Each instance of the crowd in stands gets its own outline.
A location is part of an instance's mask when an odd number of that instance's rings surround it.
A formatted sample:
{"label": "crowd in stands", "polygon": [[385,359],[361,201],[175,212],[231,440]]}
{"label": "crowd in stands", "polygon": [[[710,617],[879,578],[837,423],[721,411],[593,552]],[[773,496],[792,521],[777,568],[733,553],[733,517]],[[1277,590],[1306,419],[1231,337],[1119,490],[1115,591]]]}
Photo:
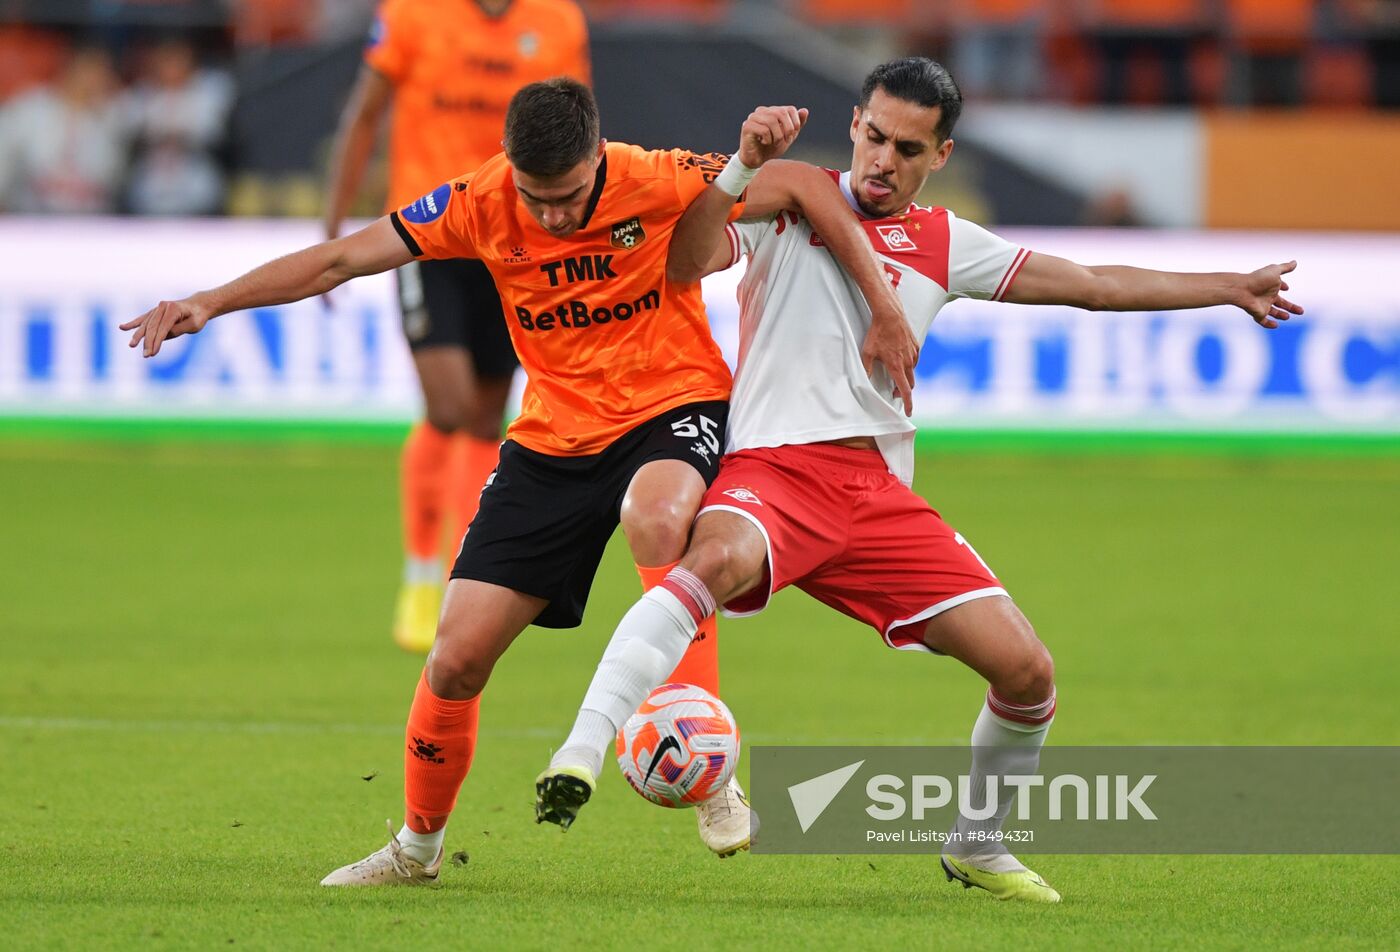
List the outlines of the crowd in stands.
{"label": "crowd in stands", "polygon": [[743,16],[746,10],[772,2],[806,22],[837,30],[886,31],[903,51],[925,53],[948,63],[969,97],[1101,104],[1225,106],[1338,106],[1400,108],[1400,0],[582,0],[593,19],[679,18],[712,23]]}
{"label": "crowd in stands", "polygon": [[[837,34],[881,33],[895,53],[920,52],[949,62],[969,98],[1139,105],[1400,108],[1400,0],[581,0],[596,26],[639,19],[733,25],[765,3]],[[375,0],[0,0],[0,212],[49,213],[211,214],[239,204],[229,199],[227,135],[236,86],[229,65],[265,50],[354,46],[364,34]]]}
{"label": "crowd in stands", "polygon": [[376,0],[0,0],[0,213],[128,213],[148,215],[198,215],[223,213],[229,205],[230,119],[237,93],[231,64],[240,52],[292,45],[312,46],[361,42]]}
{"label": "crowd in stands", "polygon": [[938,0],[790,0],[790,7],[806,18],[837,29],[889,29],[916,38],[908,45],[948,62],[969,97],[1135,105],[1400,107],[1400,0]]}
{"label": "crowd in stands", "polygon": [[[221,149],[234,96],[233,81],[226,71],[200,66],[193,44],[179,36],[168,36],[137,47],[120,59],[100,45],[51,45],[38,33],[29,48],[37,69],[27,75],[5,77],[7,97],[0,106],[0,212],[97,214],[121,211],[149,215],[207,215],[223,211],[225,183]],[[121,81],[127,70],[131,82]]]}

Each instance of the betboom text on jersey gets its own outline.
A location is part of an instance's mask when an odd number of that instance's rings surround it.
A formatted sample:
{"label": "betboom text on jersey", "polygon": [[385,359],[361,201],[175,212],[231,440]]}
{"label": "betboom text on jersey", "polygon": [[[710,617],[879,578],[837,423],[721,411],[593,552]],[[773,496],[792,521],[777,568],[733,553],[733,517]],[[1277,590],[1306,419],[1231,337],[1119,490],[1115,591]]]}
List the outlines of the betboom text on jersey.
{"label": "betboom text on jersey", "polygon": [[516,305],[515,313],[521,327],[528,331],[549,331],[557,328],[581,328],[609,323],[614,320],[621,322],[629,320],[637,314],[656,309],[660,303],[659,289],[653,288],[634,301],[622,301],[606,306],[593,307],[587,302],[575,299],[532,315],[528,309]]}

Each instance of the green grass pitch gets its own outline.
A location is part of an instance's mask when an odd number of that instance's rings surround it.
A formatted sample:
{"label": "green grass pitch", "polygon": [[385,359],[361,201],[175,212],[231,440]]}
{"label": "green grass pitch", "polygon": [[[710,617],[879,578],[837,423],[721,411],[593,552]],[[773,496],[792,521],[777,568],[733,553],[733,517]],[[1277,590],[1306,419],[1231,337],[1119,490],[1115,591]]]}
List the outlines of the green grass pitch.
{"label": "green grass pitch", "polygon": [[[320,876],[384,843],[383,818],[400,819],[402,723],[420,662],[393,649],[386,628],[398,570],[395,447],[386,442],[246,444],[185,439],[102,442],[26,435],[0,440],[0,945],[9,948],[634,948],[657,943],[685,948],[1395,948],[1400,864],[1394,857],[1036,857],[1033,865],[1065,894],[1061,907],[1012,906],[944,882],[932,857],[710,857],[697,841],[692,815],[645,805],[613,771],[570,833],[532,823],[532,780],[564,733],[613,624],[638,591],[624,549],[615,543],[601,571],[585,627],[575,632],[528,631],[500,665],[485,698],[478,756],[449,832],[447,849],[470,855],[432,890],[325,891]],[[1052,452],[1032,453],[985,448],[921,456],[919,487],[1008,583],[1057,659],[1061,706],[1052,744],[1400,744],[1394,578],[1400,555],[1400,454]],[[760,617],[721,625],[726,695],[750,743],[964,742],[983,693],[974,674],[949,661],[885,650],[874,634],[793,592]]]}

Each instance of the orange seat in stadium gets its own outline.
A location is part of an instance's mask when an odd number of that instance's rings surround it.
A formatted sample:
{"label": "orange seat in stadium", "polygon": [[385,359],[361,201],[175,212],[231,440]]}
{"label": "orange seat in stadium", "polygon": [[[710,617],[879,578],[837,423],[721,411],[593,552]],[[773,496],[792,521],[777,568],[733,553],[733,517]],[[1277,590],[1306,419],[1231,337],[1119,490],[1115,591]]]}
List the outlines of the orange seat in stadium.
{"label": "orange seat in stadium", "polygon": [[0,102],[33,86],[52,81],[58,74],[64,63],[68,47],[67,43],[57,34],[20,25],[0,26]]}
{"label": "orange seat in stadium", "polygon": [[1316,0],[1225,0],[1225,32],[1234,53],[1233,60],[1237,78],[1237,93],[1246,103],[1264,106],[1295,105],[1305,99],[1302,58],[1308,48],[1316,10]]}
{"label": "orange seat in stadium", "polygon": [[1364,108],[1372,104],[1373,77],[1371,60],[1363,49],[1350,46],[1337,47],[1324,47],[1309,51],[1303,64],[1304,78],[1302,87],[1306,104],[1315,106]]}
{"label": "orange seat in stadium", "polygon": [[1194,47],[1198,45],[1206,23],[1207,5],[1200,0],[1087,0],[1081,8],[1080,27],[1087,32],[1096,47],[1101,66],[1100,99],[1113,104],[1149,105],[1162,103],[1184,105],[1196,100],[1191,66]]}
{"label": "orange seat in stadium", "polygon": [[634,19],[676,19],[702,23],[716,22],[723,19],[731,5],[731,0],[585,0],[582,5],[590,19],[607,20]]}
{"label": "orange seat in stadium", "polygon": [[802,0],[797,6],[797,11],[803,18],[826,24],[848,23],[846,24],[879,22],[892,23],[901,23],[912,17],[919,5],[912,0]]}
{"label": "orange seat in stadium", "polygon": [[1159,29],[1164,31],[1187,30],[1202,25],[1206,13],[1205,6],[1200,0],[1090,0],[1084,6],[1086,20],[1101,26],[1114,27]]}
{"label": "orange seat in stadium", "polygon": [[1235,39],[1256,52],[1296,52],[1304,46],[1312,32],[1316,8],[1316,0],[1226,0],[1226,20],[1229,31]]}
{"label": "orange seat in stadium", "polygon": [[318,0],[237,0],[234,4],[234,29],[236,41],[241,45],[259,46],[264,45],[302,44],[312,40],[319,13]]}
{"label": "orange seat in stadium", "polygon": [[962,17],[988,23],[1005,23],[1018,21],[1045,11],[1048,5],[1048,0],[961,0],[953,5],[956,13]]}

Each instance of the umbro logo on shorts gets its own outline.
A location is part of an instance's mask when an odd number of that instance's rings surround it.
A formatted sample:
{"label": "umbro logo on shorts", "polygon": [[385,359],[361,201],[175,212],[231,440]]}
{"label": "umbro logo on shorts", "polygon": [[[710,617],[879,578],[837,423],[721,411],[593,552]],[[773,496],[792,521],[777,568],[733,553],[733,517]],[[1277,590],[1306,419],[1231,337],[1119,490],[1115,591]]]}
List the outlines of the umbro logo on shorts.
{"label": "umbro logo on shorts", "polygon": [[748,489],[743,487],[723,491],[723,495],[729,496],[740,502],[761,506],[762,503],[755,493]]}

